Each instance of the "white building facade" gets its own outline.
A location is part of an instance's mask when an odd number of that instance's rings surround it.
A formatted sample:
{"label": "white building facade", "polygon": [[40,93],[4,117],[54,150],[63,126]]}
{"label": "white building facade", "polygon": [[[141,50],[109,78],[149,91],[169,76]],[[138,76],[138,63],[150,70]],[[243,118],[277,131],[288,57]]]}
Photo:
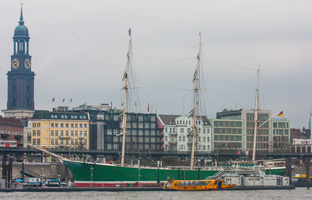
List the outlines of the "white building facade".
{"label": "white building facade", "polygon": [[[185,115],[159,115],[160,120],[163,124],[164,128],[164,151],[174,151],[183,152],[192,150],[192,128],[193,119]],[[211,126],[209,120],[204,116],[198,116],[196,123],[197,132],[195,146],[195,151],[202,152],[212,152]]]}

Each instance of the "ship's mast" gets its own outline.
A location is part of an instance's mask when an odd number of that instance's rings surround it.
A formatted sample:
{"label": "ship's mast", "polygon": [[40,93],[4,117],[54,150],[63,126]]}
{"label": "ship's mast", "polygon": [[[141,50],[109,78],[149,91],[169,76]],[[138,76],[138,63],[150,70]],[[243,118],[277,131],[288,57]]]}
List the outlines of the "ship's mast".
{"label": "ship's mast", "polygon": [[201,37],[201,33],[199,33],[200,39],[199,47],[199,51],[197,57],[197,64],[194,76],[193,82],[195,82],[194,87],[194,103],[192,111],[190,112],[190,116],[191,114],[193,118],[192,129],[193,134],[192,139],[192,147],[191,158],[190,169],[193,170],[194,164],[194,154],[195,150],[196,132],[197,130],[196,125],[197,117],[196,113],[197,105],[198,90],[198,86],[199,76],[198,78],[199,72],[200,61],[201,49],[201,41],[202,41]]}
{"label": "ship's mast", "polygon": [[127,113],[126,115],[127,107],[127,103],[128,85],[128,70],[130,62],[130,53],[132,44],[131,39],[132,39],[131,32],[131,27],[129,30],[130,41],[129,39],[129,46],[127,56],[127,61],[125,71],[123,76],[124,84],[124,98],[122,114],[122,150],[121,161],[121,165],[123,168],[124,164],[125,146],[126,137],[126,133],[127,129],[126,123]]}
{"label": "ship's mast", "polygon": [[258,121],[258,107],[259,91],[259,77],[260,69],[260,65],[258,65],[257,76],[257,80],[256,97],[255,107],[254,120],[254,136],[253,151],[253,155],[252,160],[254,164],[256,160],[256,147],[257,137]]}

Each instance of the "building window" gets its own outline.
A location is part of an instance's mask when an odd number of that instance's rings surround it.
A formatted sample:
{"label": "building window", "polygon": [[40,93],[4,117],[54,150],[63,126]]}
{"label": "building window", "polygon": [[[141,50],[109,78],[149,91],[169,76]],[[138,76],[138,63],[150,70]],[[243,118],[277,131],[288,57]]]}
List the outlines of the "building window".
{"label": "building window", "polygon": [[60,127],[62,127],[63,129],[64,126],[63,122],[62,124],[61,122]]}
{"label": "building window", "polygon": [[87,145],[87,139],[84,139],[84,144]]}
{"label": "building window", "polygon": [[69,124],[67,122],[66,124],[66,128],[69,128]]}
{"label": "building window", "polygon": [[75,139],[75,145],[78,145],[78,139]]}
{"label": "building window", "polygon": [[156,124],[154,123],[152,123],[151,126],[152,129],[155,129],[156,128]]}
{"label": "building window", "polygon": [[71,139],[71,145],[74,145],[74,139]]}
{"label": "building window", "polygon": [[87,128],[87,123],[85,123],[84,126],[84,128]]}
{"label": "building window", "polygon": [[51,130],[51,136],[54,136],[54,130]]}
{"label": "building window", "polygon": [[40,139],[37,139],[37,145],[40,145]]}
{"label": "building window", "polygon": [[107,144],[107,149],[110,150],[112,149],[112,144]]}
{"label": "building window", "polygon": [[63,136],[64,135],[64,131],[62,129],[60,132],[60,136]]}
{"label": "building window", "polygon": [[83,128],[83,124],[81,122],[79,125],[80,128]]}
{"label": "building window", "polygon": [[78,128],[78,124],[76,122],[75,124],[75,128]]}
{"label": "building window", "polygon": [[55,127],[58,127],[58,123],[55,123]]}
{"label": "building window", "polygon": [[33,130],[33,136],[36,136],[36,130]]}
{"label": "building window", "polygon": [[72,122],[71,124],[71,128],[74,128],[74,124]]}
{"label": "building window", "polygon": [[58,130],[55,130],[55,136],[58,136]]}
{"label": "building window", "polygon": [[118,144],[114,144],[113,146],[114,150],[117,150],[118,148]]}
{"label": "building window", "polygon": [[107,135],[112,135],[112,130],[111,129],[107,129]]}
{"label": "building window", "polygon": [[115,135],[119,134],[119,129],[114,129],[113,134],[114,132],[114,136]]}
{"label": "building window", "polygon": [[36,139],[33,139],[33,145],[36,145]]}
{"label": "building window", "polygon": [[66,136],[69,136],[69,132],[70,131],[66,130]]}
{"label": "building window", "polygon": [[54,123],[51,123],[51,127],[54,127]]}
{"label": "building window", "polygon": [[51,145],[54,145],[54,139],[51,139]]}
{"label": "building window", "polygon": [[82,137],[83,135],[82,131],[79,131],[79,136]]}
{"label": "building window", "polygon": [[150,128],[149,123],[146,122],[145,124],[145,128],[149,128],[149,126]]}
{"label": "building window", "polygon": [[75,136],[78,136],[78,132],[79,131],[75,130]]}
{"label": "building window", "polygon": [[37,136],[40,136],[40,130],[37,130]]}
{"label": "building window", "polygon": [[145,137],[145,142],[148,143],[149,141],[149,137]]}
{"label": "building window", "polygon": [[87,137],[87,131],[84,131],[84,136]]}

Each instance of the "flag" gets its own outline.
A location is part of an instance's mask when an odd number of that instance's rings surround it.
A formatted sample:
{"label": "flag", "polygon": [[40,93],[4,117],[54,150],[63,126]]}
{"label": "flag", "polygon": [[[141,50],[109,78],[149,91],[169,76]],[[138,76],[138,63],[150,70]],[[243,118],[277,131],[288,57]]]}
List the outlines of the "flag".
{"label": "flag", "polygon": [[282,111],[278,114],[278,118],[279,117],[283,116],[283,111]]}
{"label": "flag", "polygon": [[149,113],[149,102],[148,104],[147,110]]}
{"label": "flag", "polygon": [[247,155],[248,157],[249,151],[245,151],[245,155]]}
{"label": "flag", "polygon": [[70,102],[72,102],[72,98],[70,98]]}
{"label": "flag", "polygon": [[63,102],[65,102],[65,98],[63,98]]}
{"label": "flag", "polygon": [[240,150],[239,150],[235,153],[238,155],[240,155]]}
{"label": "flag", "polygon": [[131,27],[128,31],[129,36],[131,36]]}
{"label": "flag", "polygon": [[53,103],[55,100],[55,96],[52,100]]}
{"label": "flag", "polygon": [[201,36],[201,32],[199,32],[199,36]]}

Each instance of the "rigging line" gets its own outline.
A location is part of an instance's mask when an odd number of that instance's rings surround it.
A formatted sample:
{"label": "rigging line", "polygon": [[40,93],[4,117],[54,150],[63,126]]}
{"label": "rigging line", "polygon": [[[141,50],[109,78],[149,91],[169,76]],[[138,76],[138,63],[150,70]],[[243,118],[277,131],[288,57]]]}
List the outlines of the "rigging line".
{"label": "rigging line", "polygon": [[[253,97],[254,99],[254,94],[250,94],[250,96],[244,104],[241,105],[246,107],[247,108],[251,108],[246,105],[248,105],[248,101],[249,103]],[[253,107],[252,109],[254,109]]]}
{"label": "rigging line", "polygon": [[[88,88],[90,84],[94,82],[95,78],[100,75],[107,65],[109,65],[109,63],[113,61],[116,57],[116,55],[114,59],[114,57],[110,60],[106,62],[102,68],[101,67],[99,71],[97,71],[97,72],[90,80],[85,86],[82,90],[81,90],[73,97],[74,99],[78,97],[80,94],[81,93],[86,89]],[[121,56],[124,52],[124,47],[121,51],[121,55],[120,53],[118,57],[120,58]]]}
{"label": "rigging line", "polygon": [[[140,79],[135,79],[135,77],[139,77],[138,73],[135,66],[135,61],[136,57],[132,56],[136,53],[135,52],[132,47],[132,49],[131,53],[132,57],[131,62],[132,60],[131,66],[131,70],[133,74],[133,76],[131,78],[133,82],[135,88],[136,85],[138,89],[133,91],[133,93],[135,92],[139,106],[140,111],[142,110],[141,103],[141,96],[143,96],[142,91],[143,90],[139,87],[141,84],[141,83]],[[134,81],[137,80],[137,82]]]}
{"label": "rigging line", "polygon": [[[193,92],[193,89],[187,89],[183,88],[171,87],[172,89],[176,90],[191,91],[192,90]],[[143,83],[143,85],[144,85],[155,88],[156,87],[158,86],[155,86],[151,83]],[[166,88],[166,89],[170,86],[165,85],[164,84],[164,88]]]}
{"label": "rigging line", "polygon": [[196,60],[194,60],[192,64],[186,68],[185,69],[179,76],[171,85],[172,86],[169,86],[165,92],[161,95],[160,96],[156,101],[156,103],[162,98],[165,96],[165,95],[169,90],[182,76],[189,68],[190,66],[194,66],[193,65]]}
{"label": "rigging line", "polygon": [[[154,94],[158,87],[160,87],[165,81],[166,80],[170,77],[173,72],[179,67],[182,62],[182,61],[180,62],[168,73],[166,77],[165,76],[163,80],[162,78],[162,81],[158,84],[157,88],[156,88],[152,91],[151,92],[143,101],[143,103],[153,94]],[[195,46],[194,48],[186,55],[190,55],[195,49]]]}
{"label": "rigging line", "polygon": [[[255,77],[253,76],[251,77],[249,77],[251,78],[247,80],[236,92],[232,95],[228,101],[232,100],[238,93],[243,87],[244,86],[253,78]],[[225,104],[229,103],[227,102],[222,106],[225,106]]]}
{"label": "rigging line", "polygon": [[160,105],[157,105],[158,108],[168,104],[176,101],[184,97],[188,96],[194,92],[190,92],[192,93],[189,93],[185,95],[182,96],[170,101]]}
{"label": "rigging line", "polygon": [[222,63],[218,65],[226,67],[228,66],[226,65],[231,65],[229,66],[228,67],[234,68],[232,67],[236,68],[246,70],[256,71],[257,69],[250,68],[246,67],[244,67],[237,65],[229,63],[213,58],[212,58],[208,56],[202,55],[205,57],[211,60],[217,62],[214,64]]}
{"label": "rigging line", "polygon": [[[217,90],[213,91],[211,90],[213,94],[221,98],[226,100],[230,98]],[[239,102],[235,100],[233,100],[233,102],[240,105],[240,102]],[[223,109],[223,107],[220,108]]]}
{"label": "rigging line", "polygon": [[[263,89],[263,91],[264,95],[267,90],[270,96],[271,96],[273,100],[272,100],[275,105],[272,107],[279,108],[279,110],[282,110],[280,103],[279,104],[276,98],[275,99],[274,93],[270,90],[270,86],[269,88],[268,85],[266,81],[262,75],[261,73],[260,76],[260,77],[263,83],[262,85],[261,83],[261,85]],[[283,105],[282,107],[284,107]]]}
{"label": "rigging line", "polygon": [[[203,108],[207,115],[208,112],[206,106],[205,102],[204,104],[205,95],[206,93],[206,99],[208,103],[209,108],[210,112],[212,109],[210,108],[209,99],[207,93],[208,92],[203,91],[199,91],[200,93],[200,100],[204,102],[202,102],[203,104]],[[200,79],[201,81],[199,83],[201,88],[202,87],[203,87],[207,85],[205,75],[206,75],[205,71],[204,62],[200,62],[202,63],[200,67],[201,72],[200,74],[202,78]]]}
{"label": "rigging line", "polygon": [[177,61],[188,60],[193,59],[195,58],[189,57],[190,58],[186,58],[180,59],[182,58],[172,59],[164,58],[156,57],[148,56],[135,53],[136,57],[139,58],[137,57],[149,58],[157,60],[162,60],[167,61],[165,60],[170,61]]}

